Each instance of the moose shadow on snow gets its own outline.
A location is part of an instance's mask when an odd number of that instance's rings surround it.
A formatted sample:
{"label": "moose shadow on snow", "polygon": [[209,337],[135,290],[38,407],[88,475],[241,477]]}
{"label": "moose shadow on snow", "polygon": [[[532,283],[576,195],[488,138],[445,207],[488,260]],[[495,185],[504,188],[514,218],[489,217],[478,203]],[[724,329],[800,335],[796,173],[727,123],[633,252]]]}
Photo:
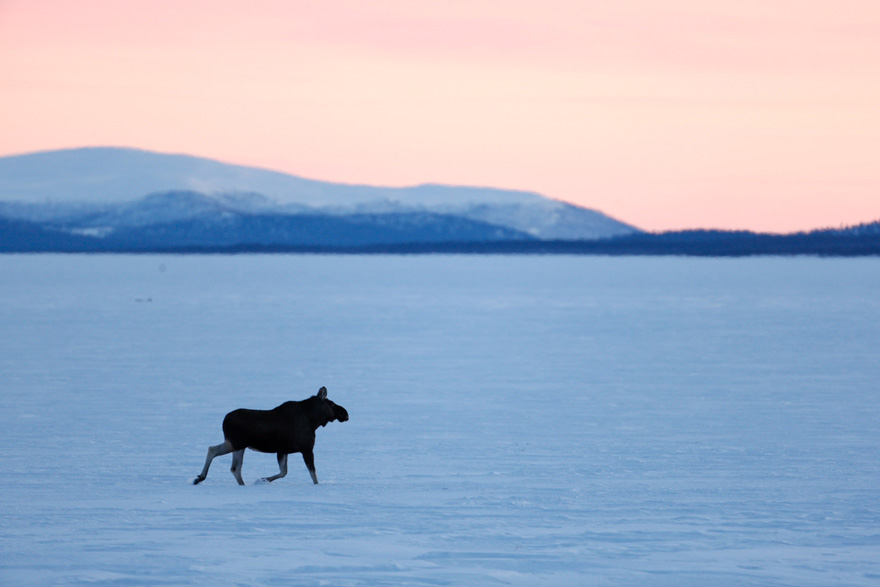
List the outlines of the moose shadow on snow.
{"label": "moose shadow on snow", "polygon": [[231,471],[239,485],[245,485],[241,475],[244,452],[247,448],[266,453],[276,453],[280,471],[275,475],[260,480],[270,482],[287,475],[287,456],[292,453],[301,453],[314,483],[318,483],[314,462],[313,450],[316,430],[335,420],[342,422],[349,420],[348,412],[342,407],[327,399],[327,387],[321,387],[317,395],[301,401],[288,401],[271,410],[238,409],[226,414],[222,426],[225,439],[223,443],[209,448],[204,468],[192,483],[197,484],[205,480],[212,461],[215,457],[233,453]]}

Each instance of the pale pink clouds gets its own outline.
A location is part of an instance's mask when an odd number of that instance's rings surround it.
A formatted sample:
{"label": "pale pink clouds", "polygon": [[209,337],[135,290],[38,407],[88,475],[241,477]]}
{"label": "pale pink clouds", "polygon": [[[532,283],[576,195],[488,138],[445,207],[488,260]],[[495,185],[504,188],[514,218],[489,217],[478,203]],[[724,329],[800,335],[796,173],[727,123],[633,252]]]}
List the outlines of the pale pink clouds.
{"label": "pale pink clouds", "polygon": [[431,181],[529,189],[598,209],[649,229],[705,226],[784,231],[880,219],[880,49],[880,5],[873,2],[712,1],[522,2],[202,1],[0,0],[0,154],[84,145],[122,145],[201,155],[329,180],[397,185]]}

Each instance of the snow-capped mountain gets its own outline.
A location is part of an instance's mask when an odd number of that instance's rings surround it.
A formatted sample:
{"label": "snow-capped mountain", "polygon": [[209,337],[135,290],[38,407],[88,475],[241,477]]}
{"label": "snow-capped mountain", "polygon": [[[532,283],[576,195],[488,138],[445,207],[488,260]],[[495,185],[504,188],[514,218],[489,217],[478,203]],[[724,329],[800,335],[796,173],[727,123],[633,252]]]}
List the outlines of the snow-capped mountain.
{"label": "snow-capped mountain", "polygon": [[[591,210],[556,201],[530,192],[428,184],[404,188],[379,187],[321,182],[263,169],[233,165],[187,155],[164,154],[134,149],[101,147],[51,151],[0,158],[0,214],[8,218],[51,225],[55,229],[101,237],[117,233],[120,229],[196,221],[206,223],[223,216],[331,216],[363,226],[364,221],[389,229],[407,224],[406,237],[419,240],[418,227],[427,230],[425,240],[488,240],[524,238],[590,240],[635,233],[639,230]],[[390,240],[399,243],[399,233]]]}

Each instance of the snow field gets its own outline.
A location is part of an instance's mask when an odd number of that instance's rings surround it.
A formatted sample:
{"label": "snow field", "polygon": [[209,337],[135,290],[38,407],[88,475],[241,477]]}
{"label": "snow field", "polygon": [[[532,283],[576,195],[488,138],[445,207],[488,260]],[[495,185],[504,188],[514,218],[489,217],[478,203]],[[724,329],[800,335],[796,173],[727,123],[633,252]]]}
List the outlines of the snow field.
{"label": "snow field", "polygon": [[[0,255],[0,442],[4,487],[0,495],[0,584],[9,585],[91,584],[394,585],[875,585],[880,579],[880,410],[878,404],[880,313],[878,260],[762,259],[722,260],[563,257],[152,256]],[[246,453],[241,488],[228,471],[230,456],[216,458],[206,482],[192,487],[209,445],[220,443],[222,415],[237,407],[266,408],[314,394],[322,384],[352,418],[319,430],[315,453],[319,485],[313,487],[299,455],[291,455],[288,477],[269,485],[253,482],[278,470],[273,455]]]}

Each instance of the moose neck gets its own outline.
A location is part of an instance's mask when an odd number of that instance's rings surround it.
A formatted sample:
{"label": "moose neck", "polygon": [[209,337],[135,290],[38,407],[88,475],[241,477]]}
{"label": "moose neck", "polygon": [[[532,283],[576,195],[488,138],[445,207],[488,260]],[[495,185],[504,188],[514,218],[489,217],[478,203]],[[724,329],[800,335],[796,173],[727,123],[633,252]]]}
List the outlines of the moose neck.
{"label": "moose neck", "polygon": [[332,420],[326,416],[324,401],[316,397],[312,397],[307,400],[310,404],[308,412],[312,427],[315,430],[320,427],[327,426],[325,425]]}

